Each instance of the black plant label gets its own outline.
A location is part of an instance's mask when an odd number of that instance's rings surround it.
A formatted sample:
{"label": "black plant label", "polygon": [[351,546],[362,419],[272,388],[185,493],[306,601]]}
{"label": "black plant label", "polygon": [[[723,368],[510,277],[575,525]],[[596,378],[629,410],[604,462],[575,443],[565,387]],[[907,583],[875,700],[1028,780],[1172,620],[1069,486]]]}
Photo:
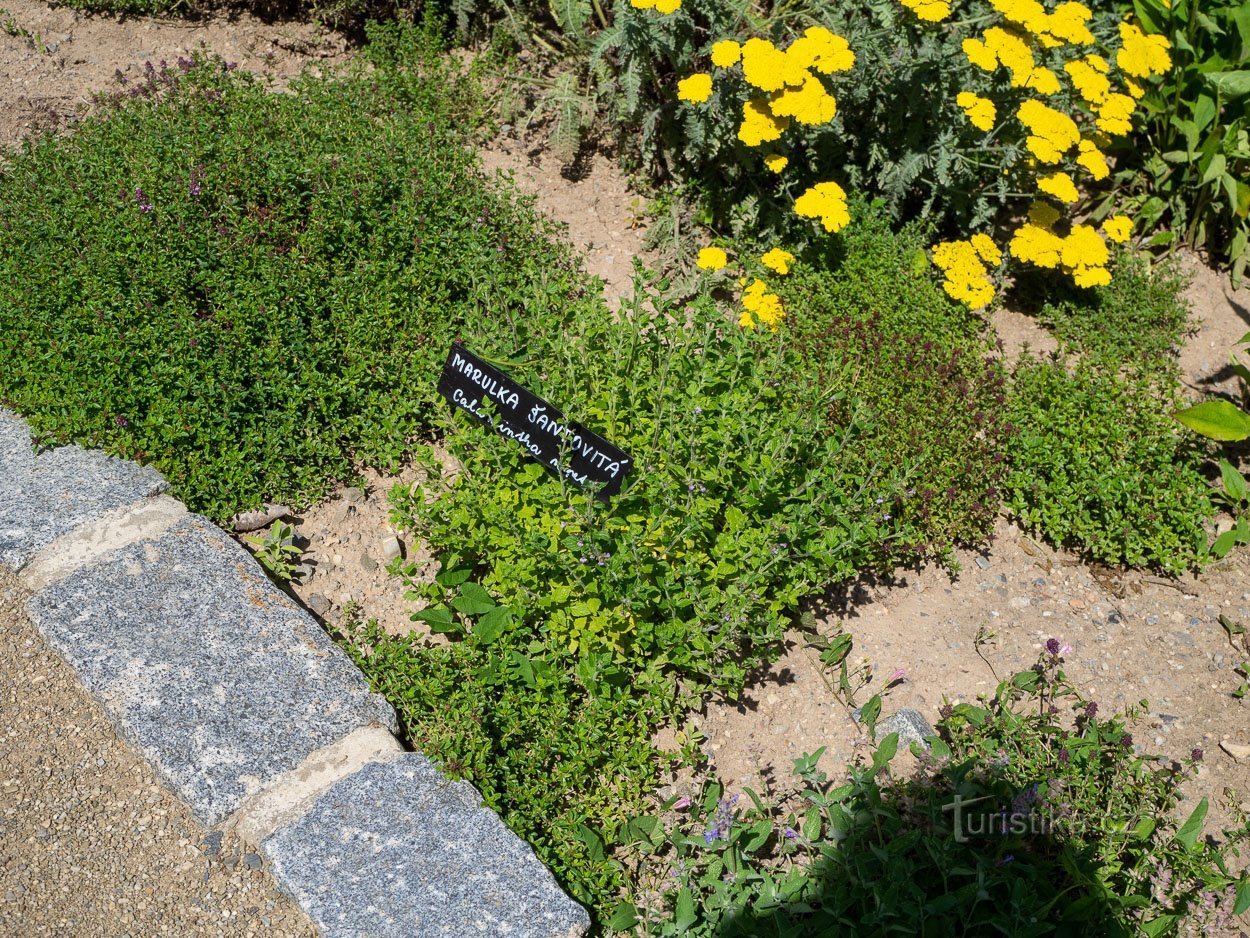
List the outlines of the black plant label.
{"label": "black plant label", "polygon": [[604,497],[618,494],[633,460],[626,452],[577,422],[566,419],[561,411],[470,351],[458,342],[453,342],[441,374],[437,390],[450,403],[523,447],[531,457],[558,477],[564,477],[581,486],[596,488]]}

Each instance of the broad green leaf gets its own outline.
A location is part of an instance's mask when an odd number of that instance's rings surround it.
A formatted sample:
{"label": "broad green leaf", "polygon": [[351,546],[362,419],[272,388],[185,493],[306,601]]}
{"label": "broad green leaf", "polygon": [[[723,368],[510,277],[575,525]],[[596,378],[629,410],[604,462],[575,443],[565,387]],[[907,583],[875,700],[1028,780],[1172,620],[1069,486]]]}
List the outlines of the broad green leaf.
{"label": "broad green leaf", "polygon": [[606,924],[608,928],[619,932],[629,930],[639,923],[638,911],[634,905],[625,901],[620,901],[615,906],[612,914]]}
{"label": "broad green leaf", "polygon": [[674,925],[679,933],[683,933],[696,923],[697,919],[693,894],[689,888],[682,888],[678,894],[676,903]]}
{"label": "broad green leaf", "polygon": [[819,809],[812,807],[805,814],[802,826],[802,833],[804,838],[809,842],[813,843],[817,841],[821,835],[823,823],[823,818]]}
{"label": "broad green leaf", "polygon": [[413,615],[413,620],[426,622],[429,626],[432,633],[441,634],[461,631],[448,608],[440,605],[421,610]]}
{"label": "broad green leaf", "polygon": [[1143,841],[1148,839],[1154,831],[1157,824],[1156,820],[1152,818],[1143,818],[1135,827],[1133,833],[1134,839]]}
{"label": "broad green leaf", "polygon": [[1192,430],[1217,441],[1227,442],[1244,440],[1250,436],[1250,417],[1230,402],[1223,400],[1213,400],[1199,404],[1174,414],[1177,420]]}
{"label": "broad green leaf", "polygon": [[1011,684],[1015,687],[1028,692],[1033,691],[1037,686],[1040,676],[1036,671],[1030,670],[1016,673],[1011,680]]}
{"label": "broad green leaf", "polygon": [[887,765],[897,755],[899,737],[897,732],[892,732],[882,740],[873,756],[873,769],[878,772]]}
{"label": "broad green leaf", "polygon": [[1177,916],[1173,914],[1165,914],[1160,916],[1142,924],[1142,930],[1144,934],[1150,938],[1166,934],[1177,920]]}
{"label": "broad green leaf", "polygon": [[1192,850],[1200,834],[1209,808],[1208,799],[1204,796],[1188,818],[1177,832],[1176,839],[1188,850]]}
{"label": "broad green leaf", "polygon": [[875,731],[875,725],[877,720],[880,715],[882,706],[882,701],[880,695],[875,695],[867,701],[861,709],[859,718],[861,722],[867,726],[871,736]]}
{"label": "broad green leaf", "polygon": [[1239,885],[1237,889],[1235,902],[1233,910],[1233,915],[1241,915],[1250,909],[1250,879],[1245,879]]}
{"label": "broad green leaf", "polygon": [[1223,153],[1215,153],[1211,158],[1205,169],[1201,181],[1204,185],[1212,181],[1224,177],[1227,160]]}
{"label": "broad green leaf", "polygon": [[1219,464],[1222,482],[1227,493],[1234,498],[1239,500],[1245,497],[1247,493],[1247,482],[1240,472],[1225,459],[1221,458]]}
{"label": "broad green leaf", "polygon": [[1208,72],[1202,75],[1202,81],[1210,88],[1216,91],[1226,99],[1232,99],[1250,93],[1250,69],[1240,69],[1236,70]]}
{"label": "broad green leaf", "polygon": [[592,862],[600,862],[604,859],[605,853],[604,843],[595,831],[583,824],[578,827],[577,838],[586,846],[588,856]]}
{"label": "broad green leaf", "polygon": [[437,575],[436,582],[441,586],[445,588],[450,588],[459,585],[469,578],[471,574],[471,569],[466,567],[456,569],[444,570]]}
{"label": "broad green leaf", "polygon": [[1200,95],[1194,106],[1194,120],[1199,129],[1205,129],[1217,115],[1218,111],[1215,100],[1210,95]]}
{"label": "broad green leaf", "polygon": [[495,607],[478,619],[473,627],[473,634],[481,644],[491,644],[501,636],[510,622],[511,616],[510,610],[506,607]]}
{"label": "broad green leaf", "polygon": [[465,615],[480,615],[494,609],[496,605],[487,592],[480,584],[470,582],[462,584],[459,594],[452,604],[456,610]]}
{"label": "broad green leaf", "polygon": [[1237,542],[1237,536],[1236,531],[1232,530],[1223,533],[1218,536],[1211,545],[1210,552],[1216,559],[1222,559],[1230,552]]}

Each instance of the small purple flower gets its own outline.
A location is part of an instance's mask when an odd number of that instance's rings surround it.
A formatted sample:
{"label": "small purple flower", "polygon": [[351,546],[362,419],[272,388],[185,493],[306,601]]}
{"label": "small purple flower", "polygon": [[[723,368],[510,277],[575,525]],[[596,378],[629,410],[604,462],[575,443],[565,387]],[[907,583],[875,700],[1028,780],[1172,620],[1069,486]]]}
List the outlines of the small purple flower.
{"label": "small purple flower", "polygon": [[1203,749],[1199,747],[1200,748],[1194,748],[1191,753],[1191,759],[1196,762],[1202,761],[1204,757],[1204,753]]}
{"label": "small purple flower", "polygon": [[1096,702],[1090,701],[1085,708],[1085,716],[1087,720],[1091,720],[1095,718],[1098,712],[1098,706]]}
{"label": "small purple flower", "polygon": [[997,866],[1006,866],[1014,861],[1014,855],[1010,854],[1006,854],[995,862]]}
{"label": "small purple flower", "polygon": [[681,797],[672,806],[674,810],[682,810],[690,806],[691,802],[690,798],[686,797]]}
{"label": "small purple flower", "polygon": [[704,836],[705,842],[710,845],[716,841],[726,839],[731,831],[734,818],[734,807],[738,800],[738,795],[719,801],[715,815]]}
{"label": "small purple flower", "polygon": [[895,683],[904,681],[908,675],[904,668],[899,668],[892,672],[887,681],[887,686]]}
{"label": "small purple flower", "polygon": [[784,829],[783,835],[787,840],[796,841],[799,837],[798,833],[792,828],[788,827]]}
{"label": "small purple flower", "polygon": [[1047,653],[1053,657],[1059,655],[1060,651],[1060,643],[1058,639],[1052,637],[1047,641],[1045,646]]}
{"label": "small purple flower", "polygon": [[124,428],[128,426],[128,420],[125,416],[119,415],[115,417],[115,425],[119,428]]}
{"label": "small purple flower", "polygon": [[146,195],[140,187],[136,186],[134,190],[133,197],[138,206],[139,210],[144,213],[149,213],[153,211],[153,206]]}

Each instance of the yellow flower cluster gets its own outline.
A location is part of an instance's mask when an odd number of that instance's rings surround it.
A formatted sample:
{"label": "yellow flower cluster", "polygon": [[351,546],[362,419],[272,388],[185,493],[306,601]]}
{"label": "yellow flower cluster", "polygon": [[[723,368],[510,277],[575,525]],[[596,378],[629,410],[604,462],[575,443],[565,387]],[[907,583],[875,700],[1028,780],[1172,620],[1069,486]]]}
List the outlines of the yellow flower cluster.
{"label": "yellow flower cluster", "polygon": [[695,73],[678,82],[678,99],[694,103],[701,103],[707,100],[711,95],[713,87],[712,77],[705,73]]}
{"label": "yellow flower cluster", "polygon": [[681,6],[681,0],[630,0],[631,6],[637,9],[654,9],[659,13],[667,15],[676,12]]}
{"label": "yellow flower cluster", "polygon": [[757,146],[762,143],[778,140],[790,124],[790,117],[775,117],[769,108],[768,99],[760,97],[748,100],[743,106],[743,119],[738,132],[738,139],[748,146]]}
{"label": "yellow flower cluster", "polygon": [[1030,133],[1026,139],[1026,147],[1039,161],[1052,164],[1060,162],[1066,152],[1079,143],[1080,133],[1075,121],[1067,115],[1035,99],[1027,99],[1017,108],[1017,117]]}
{"label": "yellow flower cluster", "polygon": [[985,30],[982,39],[969,38],[964,40],[962,46],[964,53],[973,64],[987,72],[994,72],[1000,65],[1010,71],[1012,87],[1033,90],[1045,95],[1052,95],[1060,91],[1061,86],[1055,73],[1048,68],[1038,65],[1030,45],[1019,33],[995,26]]}
{"label": "yellow flower cluster", "polygon": [[951,8],[948,0],[901,0],[902,3],[922,20],[933,22],[939,22],[949,16]]}
{"label": "yellow flower cluster", "polygon": [[1128,240],[1132,232],[1132,221],[1125,215],[1116,215],[1107,219],[1102,226],[1105,234],[1114,242],[1122,243]]}
{"label": "yellow flower cluster", "polygon": [[765,166],[773,173],[781,173],[789,163],[788,157],[777,153],[772,153],[764,157]]}
{"label": "yellow flower cluster", "polygon": [[1078,154],[1075,161],[1083,168],[1097,181],[1104,179],[1110,174],[1110,168],[1105,156],[1094,141],[1083,137],[1078,144]]}
{"label": "yellow flower cluster", "polygon": [[1116,63],[1126,74],[1138,78],[1144,78],[1165,73],[1171,68],[1170,45],[1166,37],[1155,35],[1146,36],[1136,25],[1121,22],[1119,29],[1122,45],[1116,56]]}
{"label": "yellow flower cluster", "polygon": [[[757,277],[750,278],[740,277],[737,284],[743,288],[741,297],[742,309],[738,323],[745,328],[755,328],[759,323],[774,331],[785,317],[785,310],[779,296],[770,290],[767,283]],[[729,263],[728,253],[721,247],[709,246],[701,249],[696,257],[696,264],[699,268],[715,273],[722,271]],[[783,276],[788,274],[795,260],[795,255],[779,247],[774,247],[758,258],[763,266]]]}
{"label": "yellow flower cluster", "polygon": [[1035,203],[1029,214],[1029,221],[1016,230],[1011,241],[1011,252],[1016,259],[1045,268],[1058,268],[1070,275],[1077,286],[1090,287],[1108,284],[1111,278],[1106,266],[1111,257],[1105,241],[1090,225],[1073,225],[1067,236],[1060,236],[1052,228],[1059,219],[1059,212],[1045,203]]}
{"label": "yellow flower cluster", "polygon": [[1087,45],[1094,42],[1094,37],[1086,25],[1092,14],[1089,8],[1078,2],[1065,2],[1058,5],[1053,12],[1048,13],[1038,0],[990,0],[992,6],[1007,20],[1024,31],[1036,37],[1045,48],[1056,48],[1065,44]]}
{"label": "yellow flower cluster", "polygon": [[760,260],[763,265],[781,275],[789,274],[790,266],[796,258],[793,254],[776,246],[761,256]]}
{"label": "yellow flower cluster", "polygon": [[987,132],[993,129],[997,114],[996,105],[989,99],[981,97],[971,92],[965,91],[957,95],[957,104],[963,109],[971,124],[978,129]]}
{"label": "yellow flower cluster", "polygon": [[[821,26],[812,26],[784,50],[765,39],[754,37],[741,44],[730,39],[713,43],[710,60],[716,68],[727,69],[740,64],[745,81],[763,94],[744,102],[738,137],[746,146],[756,146],[779,139],[793,121],[812,126],[828,123],[836,115],[836,102],[819,76],[848,70],[853,66],[854,56],[844,38]],[[711,96],[712,77],[695,74],[678,83],[678,98],[700,104]],[[773,155],[768,165],[773,172],[780,172],[785,165],[785,156]]]}
{"label": "yellow flower cluster", "polygon": [[769,292],[766,283],[755,278],[743,291],[742,300],[744,310],[739,319],[739,324],[745,328],[754,328],[758,321],[769,328],[775,330],[785,316],[785,311],[778,295]]}
{"label": "yellow flower cluster", "polygon": [[1070,204],[1078,201],[1079,193],[1071,176],[1067,173],[1060,171],[1038,178],[1038,189],[1042,192],[1051,196],[1062,202]]}
{"label": "yellow flower cluster", "polygon": [[795,200],[794,207],[797,214],[803,217],[818,218],[827,232],[836,232],[849,223],[849,213],[845,191],[835,182],[830,181],[817,184],[809,188]]}
{"label": "yellow flower cluster", "polygon": [[945,274],[943,288],[953,298],[974,309],[986,306],[996,292],[989,278],[989,265],[998,266],[1002,260],[1001,253],[990,237],[980,233],[967,240],[938,243],[932,250],[932,260]]}
{"label": "yellow flower cluster", "polygon": [[[740,67],[743,80],[755,91],[744,103],[736,137],[745,145],[756,147],[776,141],[795,123],[812,126],[829,123],[837,113],[836,100],[827,88],[823,77],[850,70],[856,59],[846,39],[821,26],[811,26],[784,49],[756,36],[741,43],[730,39],[713,42],[710,51],[711,64],[719,70]],[[794,209],[801,217],[818,219],[826,231],[836,232],[850,222],[846,193],[836,182],[825,182],[810,187],[795,200]],[[786,314],[779,297],[758,277],[748,283],[743,279],[741,326],[751,329],[760,324],[775,330]],[[678,82],[677,96],[680,100],[699,105],[713,96],[714,76],[696,72]],[[779,275],[788,274],[795,259],[793,253],[774,247],[759,258],[761,265]],[[696,264],[705,270],[720,270],[729,261],[723,250],[709,247],[700,251]],[[784,153],[772,151],[762,156],[765,168],[780,175],[791,162]],[[948,14],[950,5],[942,0],[940,4]]]}
{"label": "yellow flower cluster", "polygon": [[726,253],[722,248],[709,246],[700,250],[696,260],[697,266],[705,270],[716,271],[723,269],[728,264],[728,258]]}

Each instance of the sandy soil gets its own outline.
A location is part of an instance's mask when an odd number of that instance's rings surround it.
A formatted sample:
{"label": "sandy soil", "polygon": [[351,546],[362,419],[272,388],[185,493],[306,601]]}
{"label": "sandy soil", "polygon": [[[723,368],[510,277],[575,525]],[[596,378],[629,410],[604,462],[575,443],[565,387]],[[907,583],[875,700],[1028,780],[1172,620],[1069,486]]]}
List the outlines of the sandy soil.
{"label": "sandy soil", "polygon": [[73,125],[90,107],[94,93],[115,89],[118,73],[132,80],[141,76],[145,62],[175,61],[204,48],[248,70],[271,77],[279,88],[307,66],[329,65],[346,60],[347,43],[341,36],[313,25],[302,23],[267,23],[243,13],[189,21],[85,15],[65,7],[52,7],[35,0],[0,0],[0,150],[11,148],[31,133]]}
{"label": "sandy soil", "polygon": [[573,178],[565,174],[558,160],[537,143],[505,135],[479,152],[483,167],[488,173],[499,172],[510,179],[521,192],[535,196],[538,209],[567,226],[568,239],[584,254],[586,271],[604,281],[605,296],[614,303],[631,290],[634,257],[643,258],[643,211],[646,202],[630,189],[627,181],[613,163],[600,153],[591,154],[582,172]]}
{"label": "sandy soil", "polygon": [[310,938],[317,933],[305,915],[278,891],[260,856],[232,836],[205,830],[181,803],[164,788],[149,765],[117,736],[103,711],[83,689],[72,669],[47,645],[22,612],[23,597],[13,577],[0,572],[0,938],[116,938],[123,935],[229,936],[233,938]]}

